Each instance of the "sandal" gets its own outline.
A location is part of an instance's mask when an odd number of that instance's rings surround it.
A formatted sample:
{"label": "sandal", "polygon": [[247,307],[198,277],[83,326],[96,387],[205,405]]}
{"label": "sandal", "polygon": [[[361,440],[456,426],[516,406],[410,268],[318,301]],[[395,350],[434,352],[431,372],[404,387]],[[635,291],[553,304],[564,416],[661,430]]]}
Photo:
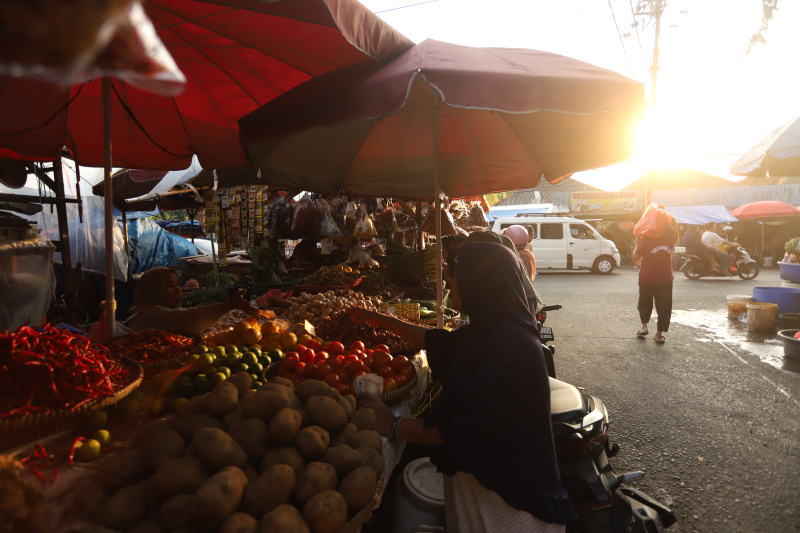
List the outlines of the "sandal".
{"label": "sandal", "polygon": [[643,329],[639,331],[636,334],[637,337],[644,337],[648,335],[650,331],[646,330]]}
{"label": "sandal", "polygon": [[654,341],[659,344],[663,344],[665,343],[665,339],[662,335],[662,337],[654,337]]}

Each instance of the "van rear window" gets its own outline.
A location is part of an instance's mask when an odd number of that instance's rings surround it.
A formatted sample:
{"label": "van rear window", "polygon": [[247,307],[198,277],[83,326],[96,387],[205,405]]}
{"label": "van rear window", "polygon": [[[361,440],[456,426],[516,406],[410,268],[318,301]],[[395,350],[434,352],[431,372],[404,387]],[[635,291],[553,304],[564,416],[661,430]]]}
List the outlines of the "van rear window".
{"label": "van rear window", "polygon": [[563,228],[563,223],[541,223],[540,226],[541,234],[540,239],[553,239],[558,240],[563,239],[564,235]]}

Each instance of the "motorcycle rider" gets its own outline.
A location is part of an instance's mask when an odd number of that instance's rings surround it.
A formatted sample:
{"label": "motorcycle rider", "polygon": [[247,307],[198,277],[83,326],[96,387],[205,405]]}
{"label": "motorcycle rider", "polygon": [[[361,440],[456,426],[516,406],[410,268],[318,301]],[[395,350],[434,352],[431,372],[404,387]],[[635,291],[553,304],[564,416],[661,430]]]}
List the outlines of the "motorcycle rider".
{"label": "motorcycle rider", "polygon": [[722,270],[722,275],[733,276],[729,269],[729,258],[727,253],[718,250],[718,244],[723,244],[727,246],[733,244],[719,236],[716,232],[717,224],[712,222],[706,225],[706,229],[701,238],[702,244],[713,251],[714,255]]}
{"label": "motorcycle rider", "polygon": [[712,272],[719,275],[724,274],[717,265],[715,259],[715,255],[712,250],[702,243],[700,234],[696,225],[689,225],[685,234],[681,242],[681,246],[685,247],[687,252],[698,257],[702,261],[708,264]]}

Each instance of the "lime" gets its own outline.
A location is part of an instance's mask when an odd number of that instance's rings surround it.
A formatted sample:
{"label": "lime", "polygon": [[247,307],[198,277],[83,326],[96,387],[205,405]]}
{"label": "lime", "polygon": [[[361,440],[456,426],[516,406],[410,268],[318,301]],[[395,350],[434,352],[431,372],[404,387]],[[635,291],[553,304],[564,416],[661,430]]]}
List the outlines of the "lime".
{"label": "lime", "polygon": [[211,391],[213,387],[213,385],[209,379],[205,375],[201,375],[197,376],[204,378],[196,381],[195,386],[198,393],[202,394]]}
{"label": "lime", "polygon": [[215,347],[211,349],[211,352],[217,356],[222,356],[226,355],[225,348],[221,346],[215,346]]}
{"label": "lime", "polygon": [[232,367],[236,365],[240,362],[242,355],[237,353],[233,353],[235,354],[228,355],[226,359],[226,362],[227,366]]}
{"label": "lime", "polygon": [[209,378],[216,373],[218,372],[217,367],[213,366],[214,365],[209,365],[203,369],[201,373],[205,375],[205,376]]}
{"label": "lime", "polygon": [[248,365],[248,372],[252,374],[253,373],[259,375],[263,372],[264,366],[257,362],[252,364]]}
{"label": "lime", "polygon": [[256,391],[264,384],[260,381],[253,381],[251,388],[252,390],[256,390]]}
{"label": "lime", "polygon": [[190,381],[188,382],[182,383],[176,387],[177,394],[181,396],[186,398],[190,397],[194,394],[195,390],[195,385]]}
{"label": "lime", "polygon": [[252,378],[252,382],[255,383],[255,382],[260,380],[260,376],[259,375],[254,373],[250,373],[250,377]]}
{"label": "lime", "polygon": [[103,428],[107,424],[108,420],[108,416],[106,412],[102,410],[98,410],[90,415],[87,419],[86,424],[91,429],[98,429]]}
{"label": "lime", "polygon": [[281,350],[277,349],[272,349],[268,354],[272,361],[274,362],[280,360],[284,358],[284,354]]}
{"label": "lime", "polygon": [[212,366],[218,367],[225,366],[227,363],[227,358],[223,356],[224,357],[216,357],[212,363]]}
{"label": "lime", "polygon": [[241,363],[237,363],[231,370],[232,374],[235,374],[241,372],[248,372],[248,365]]}
{"label": "lime", "polygon": [[248,353],[244,353],[241,359],[241,362],[245,364],[250,365],[257,363],[258,360],[257,355],[251,352],[246,352]]}
{"label": "lime", "polygon": [[82,462],[89,462],[93,461],[99,457],[101,447],[100,442],[94,439],[87,439],[80,442],[78,447],[76,448],[75,459]]}
{"label": "lime", "polygon": [[264,367],[265,367],[269,366],[272,362],[271,357],[267,355],[263,355],[258,358],[258,363],[259,363]]}
{"label": "lime", "polygon": [[195,366],[200,369],[204,368],[212,364],[216,356],[212,354],[208,353],[203,353],[205,354],[201,354]]}
{"label": "lime", "polygon": [[188,402],[188,398],[184,397],[179,397],[174,399],[173,405],[173,409],[177,412],[184,404]]}
{"label": "lime", "polygon": [[229,367],[225,366],[220,366],[222,367],[218,367],[218,373],[223,373],[226,377],[230,377],[231,373],[231,371]]}
{"label": "lime", "polygon": [[216,385],[221,382],[226,380],[228,376],[221,372],[217,372],[211,376],[211,384]]}
{"label": "lime", "polygon": [[225,348],[225,353],[229,355],[236,352],[239,352],[239,349],[234,345],[227,345]]}
{"label": "lime", "polygon": [[91,436],[91,439],[95,440],[99,442],[101,447],[105,447],[109,445],[111,441],[111,437],[110,432],[104,429],[95,431]]}
{"label": "lime", "polygon": [[190,354],[186,361],[186,364],[191,365],[197,364],[197,362],[200,358],[200,354],[194,353],[195,354]]}
{"label": "lime", "polygon": [[255,356],[261,356],[262,354],[261,348],[257,345],[256,345],[249,347],[249,351],[255,354],[257,355]]}
{"label": "lime", "polygon": [[202,344],[195,347],[194,352],[200,354],[201,354],[205,353],[209,351],[209,348],[205,345],[202,345]]}

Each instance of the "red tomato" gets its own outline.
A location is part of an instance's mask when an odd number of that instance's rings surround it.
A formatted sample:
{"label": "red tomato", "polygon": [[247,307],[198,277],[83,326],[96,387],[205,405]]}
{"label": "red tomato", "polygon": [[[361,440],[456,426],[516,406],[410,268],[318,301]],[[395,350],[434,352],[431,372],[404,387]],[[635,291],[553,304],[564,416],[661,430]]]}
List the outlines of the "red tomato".
{"label": "red tomato", "polygon": [[376,367],[379,368],[386,365],[389,365],[392,360],[392,356],[387,352],[375,351],[373,354],[373,360]]}
{"label": "red tomato", "polygon": [[341,381],[338,375],[334,373],[331,373],[324,377],[323,381],[332,387],[336,388],[338,386],[337,385],[341,384]]}
{"label": "red tomato", "polygon": [[367,355],[363,360],[364,363],[371,371],[374,363],[374,359],[371,355]]}
{"label": "red tomato", "polygon": [[398,389],[403,387],[409,383],[409,382],[408,378],[407,378],[401,374],[402,375],[397,375],[393,378],[395,382]]}
{"label": "red tomato", "polygon": [[385,379],[394,377],[394,372],[389,365],[384,365],[378,369],[377,374]]}
{"label": "red tomato", "polygon": [[345,355],[345,362],[347,362],[358,361],[359,359],[357,355],[352,353]]}
{"label": "red tomato", "polygon": [[354,373],[361,371],[366,372],[367,369],[362,361],[353,361],[355,362],[350,362],[346,364],[346,369],[351,378],[353,377]]}
{"label": "red tomato", "polygon": [[408,364],[408,359],[403,355],[398,355],[391,360],[390,365],[395,373],[399,373],[402,368]]}
{"label": "red tomato", "polygon": [[400,370],[400,375],[406,377],[409,382],[415,377],[416,373],[416,369],[413,364],[408,364]]}
{"label": "red tomato", "polygon": [[284,359],[294,359],[299,361],[299,355],[297,352],[293,351],[291,352],[286,353]]}
{"label": "red tomato", "polygon": [[359,360],[363,361],[366,359],[367,355],[363,352],[354,352],[356,353]]}
{"label": "red tomato", "polygon": [[351,375],[351,379],[354,380],[359,376],[364,375],[367,373],[363,370],[360,370],[355,372]]}
{"label": "red tomato", "polygon": [[374,351],[373,349],[365,349],[364,352],[366,356],[372,355]]}
{"label": "red tomato", "polygon": [[325,351],[321,351],[316,353],[314,359],[314,363],[318,364],[318,363],[326,361],[329,357],[328,353],[324,352]]}
{"label": "red tomato", "polygon": [[295,347],[295,351],[300,355],[302,356],[302,355],[307,349],[307,347],[301,344],[297,344]]}
{"label": "red tomato", "polygon": [[333,356],[328,359],[328,362],[334,370],[336,370],[340,368],[345,363],[345,359],[343,355],[336,355],[338,356]]}
{"label": "red tomato", "polygon": [[375,351],[383,351],[387,353],[391,353],[389,347],[385,344],[379,344],[373,347],[374,352]]}
{"label": "red tomato", "polygon": [[395,379],[390,377],[384,379],[383,386],[383,392],[384,394],[393,392],[398,388]]}
{"label": "red tomato", "polygon": [[332,370],[329,364],[323,362],[323,363],[316,365],[315,379],[324,380],[324,378],[332,373]]}
{"label": "red tomato", "polygon": [[348,385],[348,389],[346,394],[353,396],[356,396],[355,390],[353,385],[352,383]]}
{"label": "red tomato", "polygon": [[332,355],[344,355],[344,347],[342,343],[337,341],[332,341],[326,350]]}
{"label": "red tomato", "polygon": [[299,362],[296,358],[287,358],[282,361],[280,365],[280,369],[284,370],[290,373],[295,371],[297,367]]}
{"label": "red tomato", "polygon": [[350,376],[346,369],[344,368],[340,368],[340,369],[335,371],[335,375],[339,376],[341,382],[346,384],[350,382]]}
{"label": "red tomato", "polygon": [[302,376],[306,363],[305,363],[301,361],[296,363],[295,367],[294,372],[297,376]]}
{"label": "red tomato", "polygon": [[283,365],[281,365],[278,369],[277,373],[276,373],[278,377],[288,378],[291,374],[291,372],[290,372],[283,367]]}
{"label": "red tomato", "polygon": [[306,378],[314,378],[316,374],[316,365],[312,363],[310,363],[305,365],[303,369],[302,376]]}
{"label": "red tomato", "polygon": [[311,349],[306,349],[301,355],[301,360],[308,363],[313,363],[314,361],[315,355],[315,351]]}
{"label": "red tomato", "polygon": [[351,344],[350,349],[351,351],[355,351],[358,350],[363,352],[365,348],[365,344],[361,341],[355,341]]}
{"label": "red tomato", "polygon": [[339,383],[334,386],[339,393],[339,394],[343,396],[349,394],[349,388],[350,388],[347,384],[341,383]]}
{"label": "red tomato", "polygon": [[312,349],[316,351],[320,350],[322,348],[322,344],[318,341],[312,338],[312,339],[307,340],[305,344],[309,349]]}

